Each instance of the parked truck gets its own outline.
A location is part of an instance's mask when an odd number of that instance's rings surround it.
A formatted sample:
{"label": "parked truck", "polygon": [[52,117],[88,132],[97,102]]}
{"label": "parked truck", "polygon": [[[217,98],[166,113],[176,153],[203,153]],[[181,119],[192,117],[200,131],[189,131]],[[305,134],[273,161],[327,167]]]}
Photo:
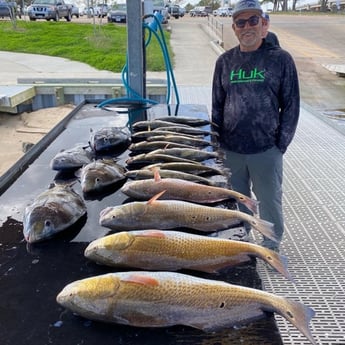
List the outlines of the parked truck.
{"label": "parked truck", "polygon": [[57,21],[61,18],[65,18],[67,21],[71,21],[72,15],[72,6],[64,2],[64,0],[34,0],[28,8],[28,15],[31,21],[34,21],[38,19],[44,19],[48,21],[50,20]]}
{"label": "parked truck", "polygon": [[15,19],[17,15],[20,19],[21,17],[21,13],[17,11],[17,6],[16,2],[12,1],[13,2],[8,2],[4,0],[0,0],[0,18],[4,18],[8,17],[11,19]]}

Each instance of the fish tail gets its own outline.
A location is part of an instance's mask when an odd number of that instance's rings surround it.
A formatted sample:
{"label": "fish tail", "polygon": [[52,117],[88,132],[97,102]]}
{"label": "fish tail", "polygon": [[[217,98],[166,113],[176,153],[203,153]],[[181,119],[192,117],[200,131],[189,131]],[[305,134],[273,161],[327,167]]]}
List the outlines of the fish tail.
{"label": "fish tail", "polygon": [[310,329],[309,324],[312,318],[315,314],[315,311],[311,308],[299,302],[295,301],[282,297],[283,301],[281,305],[275,310],[278,314],[285,318],[290,322],[309,340],[311,344],[316,345],[317,344],[311,333]]}
{"label": "fish tail", "polygon": [[248,221],[251,226],[258,231],[263,235],[268,238],[272,240],[272,241],[279,242],[279,240],[277,236],[274,231],[274,224],[265,220],[251,216],[248,217],[250,217],[249,221]]}
{"label": "fish tail", "polygon": [[256,200],[248,197],[247,197],[242,201],[243,200],[239,201],[250,210],[255,215],[259,214],[258,213],[258,209],[259,201]]}
{"label": "fish tail", "polygon": [[271,266],[280,273],[286,278],[292,282],[294,282],[293,278],[288,270],[288,258],[274,251],[267,248],[261,247],[260,246],[261,257],[265,262]]}

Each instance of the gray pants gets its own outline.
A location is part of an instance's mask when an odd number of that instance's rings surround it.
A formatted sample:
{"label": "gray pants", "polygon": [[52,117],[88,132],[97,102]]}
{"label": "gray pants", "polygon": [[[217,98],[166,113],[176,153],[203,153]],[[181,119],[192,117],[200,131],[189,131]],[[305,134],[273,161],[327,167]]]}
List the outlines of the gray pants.
{"label": "gray pants", "polygon": [[[231,175],[229,181],[232,189],[248,196],[251,196],[251,189],[259,202],[260,218],[268,221],[274,223],[274,230],[280,241],[283,237],[284,227],[282,207],[282,191],[283,169],[283,154],[276,146],[264,152],[256,154],[240,154],[230,151],[225,150],[226,156],[224,162],[225,167],[229,168]],[[262,245],[269,248],[276,248],[278,244],[264,237]],[[240,211],[250,213],[244,206],[239,205]]]}

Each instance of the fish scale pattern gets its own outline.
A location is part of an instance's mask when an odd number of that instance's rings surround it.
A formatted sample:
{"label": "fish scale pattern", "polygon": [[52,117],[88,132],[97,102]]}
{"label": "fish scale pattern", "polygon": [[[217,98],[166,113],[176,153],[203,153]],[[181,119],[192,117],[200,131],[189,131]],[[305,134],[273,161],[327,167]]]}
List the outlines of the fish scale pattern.
{"label": "fish scale pattern", "polygon": [[[265,290],[300,301],[314,308],[317,314],[311,321],[312,333],[319,345],[345,345],[345,181],[344,177],[345,161],[345,122],[328,120],[323,114],[312,112],[303,105],[296,135],[285,155],[284,166],[284,198],[285,236],[281,246],[281,253],[289,258],[289,269],[295,280],[295,284],[289,282],[258,260],[258,271],[262,279]],[[209,113],[211,113],[211,89],[207,87],[180,87],[180,99],[183,104],[204,104],[206,100]],[[282,317],[275,315],[277,323],[284,345],[309,345],[308,341]],[[252,233],[255,241],[261,241],[260,235]]]}

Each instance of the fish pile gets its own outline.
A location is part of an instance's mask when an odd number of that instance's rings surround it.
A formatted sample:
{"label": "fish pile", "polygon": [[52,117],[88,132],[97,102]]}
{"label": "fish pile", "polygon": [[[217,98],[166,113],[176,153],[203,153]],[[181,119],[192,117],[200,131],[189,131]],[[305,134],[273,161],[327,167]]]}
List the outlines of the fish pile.
{"label": "fish pile", "polygon": [[[62,171],[72,169],[79,179],[84,198],[91,193],[97,194],[109,190],[114,183],[121,182],[119,190],[130,199],[121,205],[109,205],[100,212],[99,223],[115,233],[96,239],[87,245],[84,254],[85,258],[112,269],[121,268],[135,271],[105,274],[73,282],[65,286],[56,298],[58,304],[88,319],[142,327],[167,327],[175,325],[185,325],[209,332],[249,323],[270,313],[277,313],[293,324],[312,344],[316,344],[309,330],[309,323],[314,314],[312,309],[300,303],[256,289],[242,287],[219,281],[194,277],[193,270],[213,274],[256,258],[261,260],[288,279],[293,280],[287,268],[287,258],[257,244],[208,236],[212,233],[246,222],[255,230],[272,240],[276,240],[271,223],[259,218],[259,202],[227,187],[227,172],[222,166],[217,143],[217,133],[204,128],[212,127],[209,120],[195,118],[170,116],[153,120],[136,122],[132,126],[132,133],[123,128],[104,128],[96,133],[92,131],[89,145],[79,145],[58,154],[51,162],[52,169]],[[53,237],[54,232],[63,230],[87,212],[82,198],[64,183],[44,192],[26,209],[24,219],[24,237],[30,243]],[[130,153],[125,166],[120,165],[110,152],[119,147],[128,148]],[[217,204],[229,201],[245,205],[252,215]],[[50,214],[55,214],[62,226],[56,227],[54,217]],[[181,274],[179,270],[189,270],[192,274]],[[54,208],[64,210],[59,215]]]}
{"label": "fish pile", "polygon": [[119,164],[111,157],[114,152],[128,148],[131,142],[131,135],[128,127],[105,127],[95,131],[91,130],[91,137],[88,144],[83,144],[79,143],[71,148],[63,149],[54,156],[50,162],[50,168],[61,173],[72,172],[74,177],[79,177],[84,199],[75,192],[72,187],[74,182],[58,181],[55,178],[54,186],[47,189],[37,196],[30,205],[27,206],[24,212],[23,223],[23,232],[25,240],[29,243],[33,243],[43,241],[52,238],[64,230],[69,229],[83,216],[87,213],[86,206],[84,200],[90,196],[98,197],[101,193],[110,191],[113,186],[127,178],[125,174],[127,170],[125,167]]}

